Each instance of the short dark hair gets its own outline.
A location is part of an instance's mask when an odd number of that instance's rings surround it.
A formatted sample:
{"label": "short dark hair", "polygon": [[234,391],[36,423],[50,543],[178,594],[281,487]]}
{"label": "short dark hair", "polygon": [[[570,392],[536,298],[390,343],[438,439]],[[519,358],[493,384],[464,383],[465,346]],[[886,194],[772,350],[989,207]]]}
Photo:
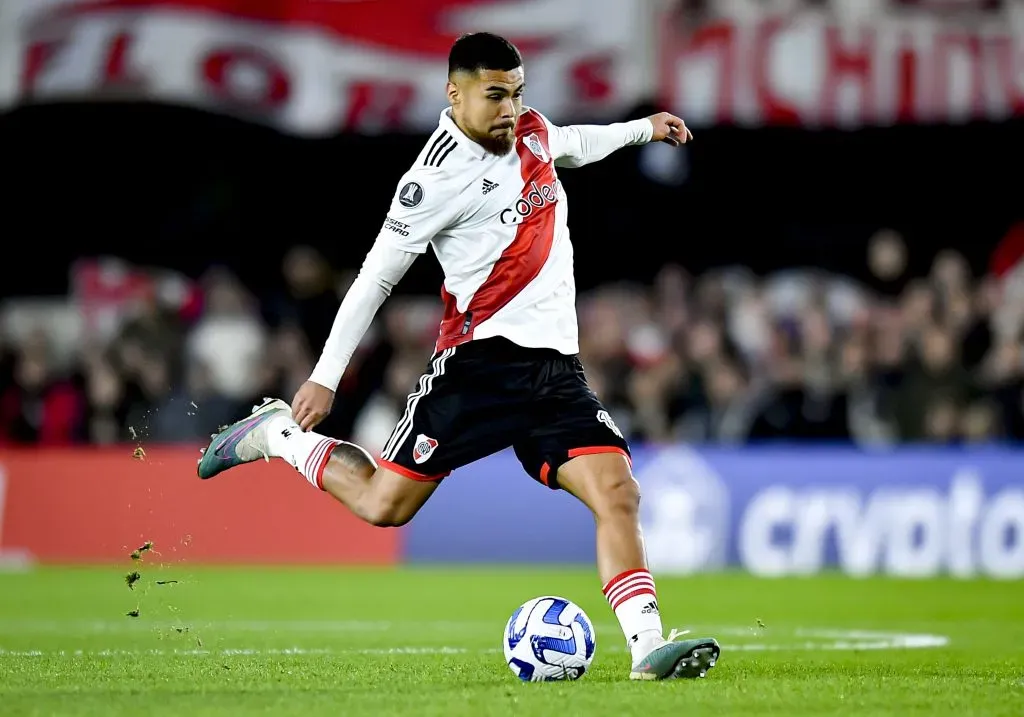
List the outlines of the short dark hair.
{"label": "short dark hair", "polygon": [[449,75],[460,71],[469,72],[476,72],[480,70],[490,70],[509,71],[522,66],[523,62],[520,52],[511,42],[500,36],[486,32],[467,33],[459,37],[453,45],[449,54]]}

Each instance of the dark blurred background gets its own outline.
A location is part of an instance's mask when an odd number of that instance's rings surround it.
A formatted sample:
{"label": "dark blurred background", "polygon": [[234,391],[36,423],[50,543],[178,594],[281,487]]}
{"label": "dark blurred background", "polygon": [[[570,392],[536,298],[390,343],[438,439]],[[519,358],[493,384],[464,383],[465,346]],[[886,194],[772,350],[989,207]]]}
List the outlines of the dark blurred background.
{"label": "dark blurred background", "polygon": [[[597,165],[560,172],[572,204],[569,221],[575,246],[582,356],[591,382],[633,441],[735,443],[771,440],[853,442],[864,444],[1018,441],[1024,438],[1024,293],[1017,264],[1024,253],[1024,205],[1020,169],[1024,155],[1024,86],[1020,85],[1022,2],[755,2],[622,2],[637,20],[620,35],[581,34],[587,8],[568,1],[545,4],[537,23],[557,36],[527,55],[531,102],[558,122],[623,120],[666,108],[687,118],[696,140],[678,153],[661,146],[623,150]],[[0,156],[9,180],[0,212],[6,262],[0,300],[0,442],[25,444],[197,441],[268,394],[289,398],[313,367],[343,294],[375,238],[398,179],[418,152],[443,104],[443,70],[432,47],[396,50],[364,28],[351,31],[394,60],[377,80],[415,84],[415,110],[364,123],[349,104],[349,124],[302,122],[302,106],[267,109],[276,87],[269,79],[246,102],[180,86],[171,68],[195,48],[172,43],[181,3],[158,2],[140,11],[115,2],[83,12],[85,4],[63,1],[0,8],[0,66],[10,60],[0,81]],[[431,351],[440,314],[440,271],[430,255],[420,260],[385,306],[343,380],[335,413],[322,430],[378,449],[383,445]],[[280,49],[295,88],[326,81],[274,27],[269,7],[313,24],[306,2],[237,4],[209,2],[218,23],[243,22],[249,45]],[[523,4],[510,1],[419,3],[443,13]],[[892,39],[909,26],[927,33],[924,47],[899,48]],[[821,38],[821,56],[791,57],[809,33]],[[344,17],[331,20],[332,43],[346,44]],[[94,60],[104,81],[83,79],[76,71]],[[98,49],[84,40],[86,28],[110,40]],[[722,64],[730,48],[754,59]],[[207,56],[206,79],[221,77]],[[416,53],[433,53],[429,73]],[[403,23],[426,22],[414,12]]]}

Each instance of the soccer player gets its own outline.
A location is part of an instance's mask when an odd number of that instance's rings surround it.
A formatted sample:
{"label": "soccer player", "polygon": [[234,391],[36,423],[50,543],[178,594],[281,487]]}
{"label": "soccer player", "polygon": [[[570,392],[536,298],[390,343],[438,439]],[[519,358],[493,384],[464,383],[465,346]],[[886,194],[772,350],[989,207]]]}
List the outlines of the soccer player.
{"label": "soccer player", "polygon": [[[555,167],[577,167],[597,161],[623,147],[661,140],[677,146],[693,138],[681,119],[668,113],[606,126],[557,126],[523,103],[525,77],[521,53],[505,39],[485,32],[461,36],[450,50],[447,95],[450,106],[441,114],[438,127],[399,183],[381,230],[340,307],[333,328],[314,371],[290,404],[272,399],[214,437],[200,461],[198,475],[206,480],[229,468],[270,456],[284,459],[317,488],[330,494],[361,519],[378,527],[407,524],[451,471],[512,445],[525,471],[548,488],[568,491],[594,512],[599,571],[604,593],[621,626],[632,655],[631,679],[646,680],[703,676],[719,657],[719,644],[710,638],[675,641],[675,632],[664,638],[654,581],[648,570],[639,520],[639,487],[632,475],[628,444],[586,381],[579,358],[572,247],[566,221],[567,201]],[[444,271],[444,314],[434,352],[378,462],[362,447],[312,431],[331,409],[335,391],[351,357],[381,304],[427,245],[431,245]]]}

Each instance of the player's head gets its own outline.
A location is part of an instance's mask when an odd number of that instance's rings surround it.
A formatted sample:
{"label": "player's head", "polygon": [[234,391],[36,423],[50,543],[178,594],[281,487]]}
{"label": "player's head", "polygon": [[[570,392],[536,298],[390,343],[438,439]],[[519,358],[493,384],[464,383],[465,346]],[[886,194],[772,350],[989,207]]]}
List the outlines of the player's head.
{"label": "player's head", "polygon": [[507,155],[515,145],[515,126],[521,111],[524,86],[524,72],[522,58],[517,48],[504,38],[490,33],[482,32],[462,35],[453,45],[449,54],[448,97],[456,123],[467,135],[493,154]]}

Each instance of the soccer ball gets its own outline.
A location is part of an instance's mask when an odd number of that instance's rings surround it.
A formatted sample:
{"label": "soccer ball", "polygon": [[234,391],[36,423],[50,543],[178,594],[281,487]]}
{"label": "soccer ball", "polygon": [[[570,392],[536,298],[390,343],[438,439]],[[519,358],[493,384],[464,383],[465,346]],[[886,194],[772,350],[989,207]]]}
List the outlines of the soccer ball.
{"label": "soccer ball", "polygon": [[569,600],[554,596],[542,596],[528,601],[514,611],[507,623],[503,642],[504,656],[509,667],[520,680],[529,682],[579,679],[591,664],[596,649],[596,633],[590,620],[581,608]]}

